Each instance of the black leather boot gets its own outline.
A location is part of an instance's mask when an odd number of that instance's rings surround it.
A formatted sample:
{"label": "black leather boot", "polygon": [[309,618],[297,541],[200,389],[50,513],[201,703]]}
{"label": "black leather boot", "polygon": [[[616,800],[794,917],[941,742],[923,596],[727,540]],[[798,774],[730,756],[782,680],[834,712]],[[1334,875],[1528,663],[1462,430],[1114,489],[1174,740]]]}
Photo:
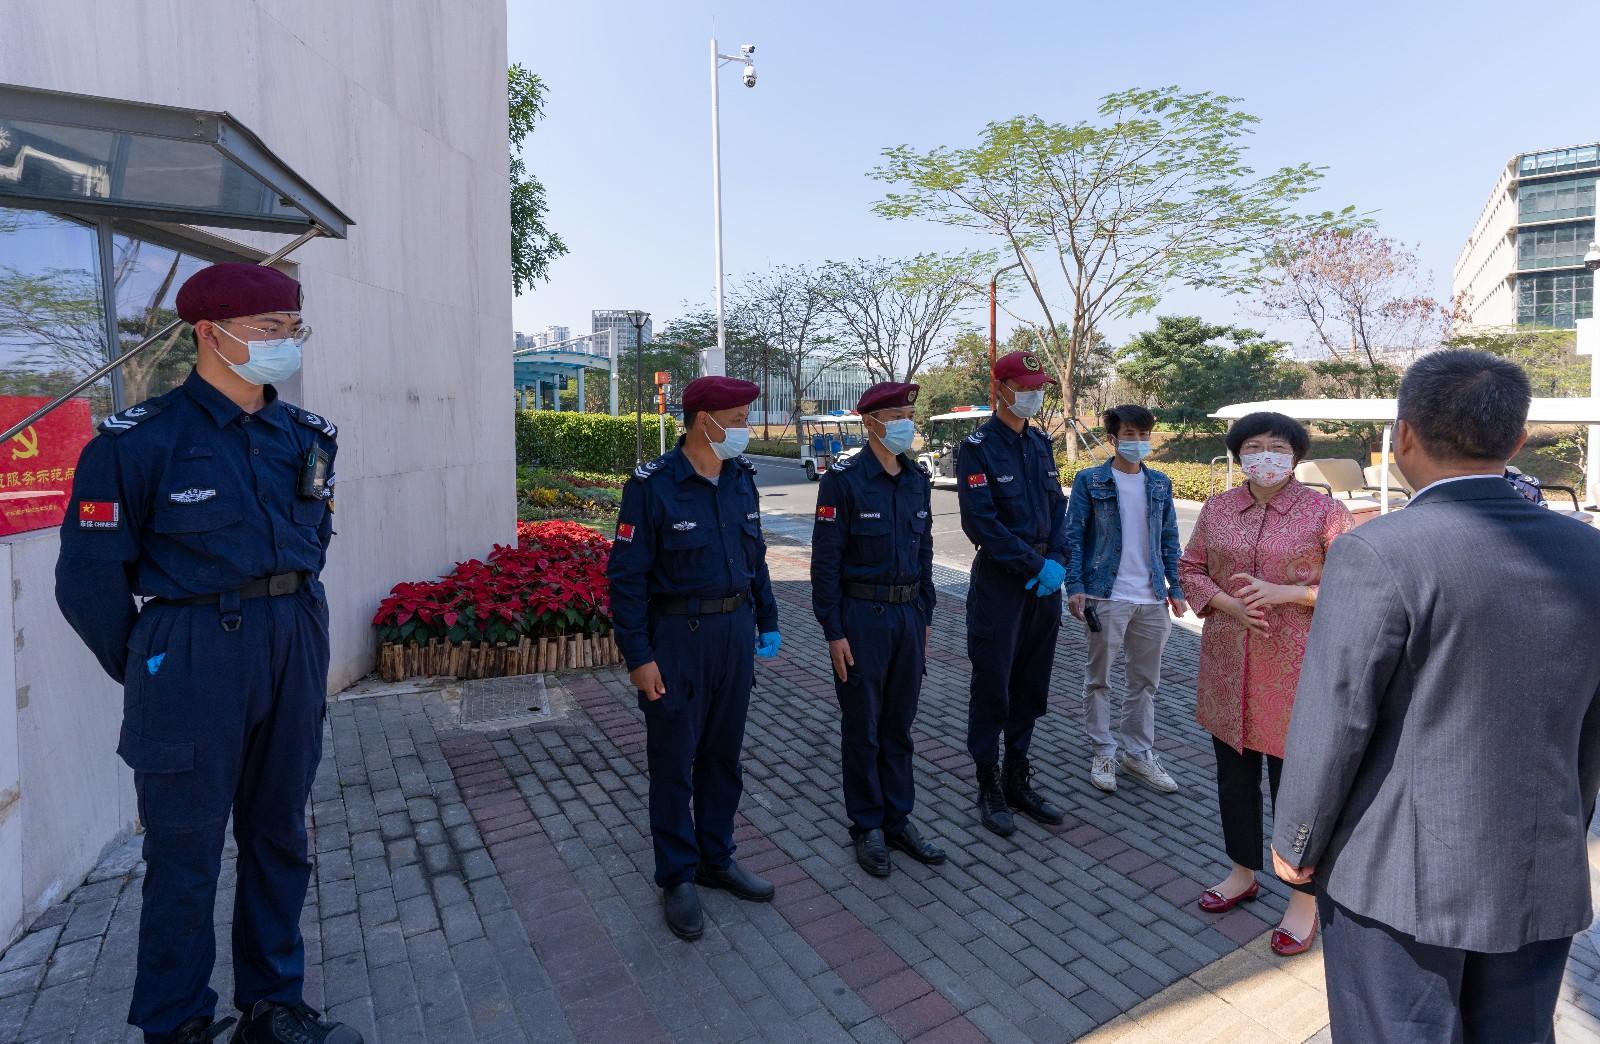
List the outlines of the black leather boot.
{"label": "black leather boot", "polygon": [[362,1034],[347,1025],[325,1021],[316,1010],[303,1003],[288,1005],[267,1001],[254,1004],[231,1038],[234,1044],[363,1044]]}
{"label": "black leather boot", "polygon": [[1038,794],[1031,786],[1032,769],[1026,757],[1008,756],[1004,768],[1004,798],[1009,805],[1041,823],[1049,825],[1059,825],[1065,820],[1062,811]]}
{"label": "black leather boot", "polygon": [[979,786],[977,806],[983,826],[999,836],[1005,837],[1015,833],[1015,823],[999,784],[995,766],[978,765],[977,776]]}
{"label": "black leather boot", "polygon": [[690,941],[697,939],[703,934],[703,913],[694,882],[683,882],[664,889],[663,902],[665,919],[668,927],[679,938]]}
{"label": "black leather boot", "polygon": [[856,860],[863,870],[875,877],[888,877],[893,869],[882,829],[873,829],[863,833],[856,838],[854,843]]}
{"label": "black leather boot", "polygon": [[926,865],[937,866],[945,863],[947,857],[942,849],[922,839],[914,825],[909,822],[888,837],[888,846],[901,851],[917,861]]}
{"label": "black leather boot", "polygon": [[726,890],[741,900],[761,902],[770,901],[775,893],[775,888],[770,882],[744,869],[735,861],[730,861],[728,867],[720,869],[702,867],[696,870],[695,882],[705,886]]}

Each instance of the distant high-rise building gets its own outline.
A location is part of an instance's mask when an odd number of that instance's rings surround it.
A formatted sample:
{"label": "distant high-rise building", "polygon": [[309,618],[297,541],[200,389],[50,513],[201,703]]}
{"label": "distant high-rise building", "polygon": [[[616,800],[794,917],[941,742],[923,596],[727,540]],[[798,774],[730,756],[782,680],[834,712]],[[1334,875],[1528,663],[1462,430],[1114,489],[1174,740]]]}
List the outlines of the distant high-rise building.
{"label": "distant high-rise building", "polygon": [[641,331],[644,343],[649,344],[653,339],[653,326],[651,320],[646,319],[640,332],[633,324],[631,310],[593,310],[592,315],[592,332],[600,333],[613,328],[617,329],[618,352],[630,351],[638,342],[638,336]]}
{"label": "distant high-rise building", "polygon": [[568,327],[557,325],[549,325],[530,336],[530,342],[537,346],[545,346],[569,340],[572,336]]}
{"label": "distant high-rise building", "polygon": [[1453,270],[1453,295],[1465,298],[1468,326],[1572,329],[1576,321],[1594,315],[1594,274],[1585,269],[1583,258],[1596,234],[1596,181],[1600,171],[1600,143],[1516,155],[1506,165]]}

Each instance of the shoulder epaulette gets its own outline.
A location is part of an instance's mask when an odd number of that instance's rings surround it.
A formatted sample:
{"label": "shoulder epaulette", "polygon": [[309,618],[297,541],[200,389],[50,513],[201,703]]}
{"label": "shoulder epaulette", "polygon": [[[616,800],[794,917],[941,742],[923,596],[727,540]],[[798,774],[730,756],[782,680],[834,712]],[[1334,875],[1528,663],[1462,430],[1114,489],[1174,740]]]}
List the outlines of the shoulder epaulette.
{"label": "shoulder epaulette", "polygon": [[917,467],[925,477],[931,478],[932,472],[930,468],[926,462],[920,459],[915,462]]}
{"label": "shoulder epaulette", "polygon": [[290,415],[298,420],[303,424],[319,431],[329,438],[335,438],[338,430],[336,425],[322,416],[285,402],[285,408]]}
{"label": "shoulder epaulette", "polygon": [[858,458],[858,455],[833,461],[829,466],[829,470],[840,471],[847,470],[852,467]]}
{"label": "shoulder epaulette", "polygon": [[751,461],[742,455],[735,458],[741,467],[746,471],[752,474],[756,473],[758,467]]}
{"label": "shoulder epaulette", "polygon": [[105,418],[98,427],[102,433],[113,435],[125,433],[159,413],[165,407],[161,401],[152,399]]}
{"label": "shoulder epaulette", "polygon": [[981,444],[987,436],[987,431],[981,428],[965,438],[965,442],[975,445]]}
{"label": "shoulder epaulette", "polygon": [[633,471],[633,477],[642,480],[648,479],[665,466],[669,454],[657,457],[638,466]]}

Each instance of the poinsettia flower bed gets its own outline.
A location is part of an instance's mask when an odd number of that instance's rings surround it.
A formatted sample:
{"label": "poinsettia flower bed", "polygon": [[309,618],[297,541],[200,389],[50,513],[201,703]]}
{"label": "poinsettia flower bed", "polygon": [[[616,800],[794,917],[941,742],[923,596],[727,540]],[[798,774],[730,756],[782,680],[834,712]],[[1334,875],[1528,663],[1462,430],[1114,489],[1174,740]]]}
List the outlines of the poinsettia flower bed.
{"label": "poinsettia flower bed", "polygon": [[396,584],[373,618],[380,642],[379,673],[387,681],[425,674],[473,678],[612,664],[622,662],[611,631],[605,570],[611,542],[586,527],[567,521],[519,522],[517,547],[496,546],[485,560],[467,560],[439,580]]}

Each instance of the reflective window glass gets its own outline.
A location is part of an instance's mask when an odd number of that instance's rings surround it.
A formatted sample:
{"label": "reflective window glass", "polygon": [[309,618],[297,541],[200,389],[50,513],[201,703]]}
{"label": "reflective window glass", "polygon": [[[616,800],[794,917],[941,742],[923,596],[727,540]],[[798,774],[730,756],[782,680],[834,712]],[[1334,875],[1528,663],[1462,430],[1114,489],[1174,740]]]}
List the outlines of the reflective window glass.
{"label": "reflective window glass", "polygon": [[[176,293],[186,279],[210,262],[120,233],[113,237],[113,268],[120,353],[150,337],[178,318],[175,307]],[[131,405],[181,385],[194,363],[196,354],[192,328],[185,323],[123,365],[122,400]]]}

